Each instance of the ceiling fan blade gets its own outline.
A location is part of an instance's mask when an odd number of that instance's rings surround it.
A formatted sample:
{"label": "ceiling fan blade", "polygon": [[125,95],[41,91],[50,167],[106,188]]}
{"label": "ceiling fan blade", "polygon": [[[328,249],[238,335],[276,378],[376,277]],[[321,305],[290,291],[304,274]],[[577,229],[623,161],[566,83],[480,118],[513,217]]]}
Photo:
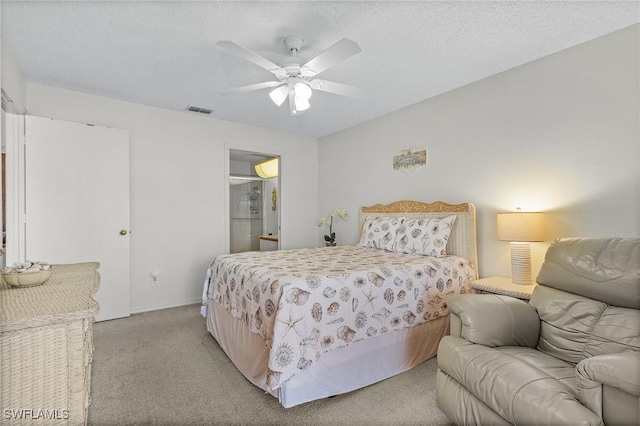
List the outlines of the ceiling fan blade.
{"label": "ceiling fan blade", "polygon": [[217,45],[249,61],[271,72],[277,76],[286,74],[282,68],[276,64],[252,51],[245,48],[229,40],[222,40],[217,42]]}
{"label": "ceiling fan blade", "polygon": [[327,92],[349,97],[360,97],[365,95],[364,90],[356,87],[344,84],[326,80],[314,79],[309,84],[312,89],[315,90]]}
{"label": "ceiling fan blade", "polygon": [[217,92],[222,95],[227,95],[234,94],[245,93],[266,88],[270,88],[279,86],[285,83],[284,82],[276,81],[268,81],[266,82],[256,83],[254,84],[221,90]]}
{"label": "ceiling fan blade", "polygon": [[316,75],[344,60],[362,51],[357,43],[349,39],[344,38],[339,41],[310,60],[301,67],[301,71],[304,76],[311,77]]}

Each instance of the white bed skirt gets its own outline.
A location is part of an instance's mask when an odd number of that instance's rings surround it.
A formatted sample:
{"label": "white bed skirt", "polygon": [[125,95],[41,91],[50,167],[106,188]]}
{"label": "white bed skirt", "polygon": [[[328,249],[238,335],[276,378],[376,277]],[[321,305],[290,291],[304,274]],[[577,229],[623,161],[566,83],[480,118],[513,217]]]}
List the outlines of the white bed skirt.
{"label": "white bed skirt", "polygon": [[[445,316],[413,327],[403,329],[356,342],[348,346],[324,353],[313,367],[299,371],[279,388],[271,393],[287,408],[311,401],[356,390],[406,371],[435,356],[440,338],[449,333],[449,317]],[[269,349],[262,337],[249,331],[244,322],[232,317],[226,309],[212,300],[209,300],[206,321],[208,330],[215,338],[220,346],[242,374],[256,386],[265,390]]]}

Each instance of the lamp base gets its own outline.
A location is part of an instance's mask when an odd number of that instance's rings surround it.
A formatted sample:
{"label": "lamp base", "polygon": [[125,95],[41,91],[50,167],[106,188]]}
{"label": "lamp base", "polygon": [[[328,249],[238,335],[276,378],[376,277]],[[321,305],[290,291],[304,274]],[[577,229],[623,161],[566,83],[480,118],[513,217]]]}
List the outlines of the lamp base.
{"label": "lamp base", "polygon": [[530,244],[526,242],[510,242],[511,252],[512,283],[516,284],[523,285],[532,285],[532,274],[531,259]]}

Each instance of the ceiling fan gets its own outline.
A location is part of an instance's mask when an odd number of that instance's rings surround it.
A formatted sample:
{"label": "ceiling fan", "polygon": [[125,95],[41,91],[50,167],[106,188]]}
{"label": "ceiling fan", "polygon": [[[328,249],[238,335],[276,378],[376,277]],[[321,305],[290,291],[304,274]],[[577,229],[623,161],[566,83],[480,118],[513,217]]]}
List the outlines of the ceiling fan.
{"label": "ceiling fan", "polygon": [[225,40],[216,43],[221,47],[273,73],[278,80],[262,82],[220,91],[219,94],[238,94],[268,88],[274,88],[268,95],[277,106],[281,106],[285,100],[289,99],[290,112],[292,116],[300,115],[306,111],[310,106],[309,100],[314,90],[327,92],[345,96],[356,97],[360,94],[360,89],[346,84],[315,78],[318,74],[361,51],[357,43],[351,40],[344,38],[305,63],[301,64],[302,60],[297,55],[303,43],[301,36],[291,35],[283,40],[291,55],[289,63],[280,66],[265,58],[231,41]]}

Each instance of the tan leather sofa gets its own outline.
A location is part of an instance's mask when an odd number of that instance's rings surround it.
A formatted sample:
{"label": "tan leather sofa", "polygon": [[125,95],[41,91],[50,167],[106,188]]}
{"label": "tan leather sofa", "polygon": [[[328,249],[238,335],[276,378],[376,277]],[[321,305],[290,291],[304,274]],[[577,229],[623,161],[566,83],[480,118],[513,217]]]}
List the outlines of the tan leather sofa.
{"label": "tan leather sofa", "polygon": [[537,279],[538,284],[529,303],[506,296],[483,294],[454,295],[447,304],[451,313],[451,335],[441,339],[437,356],[438,364],[436,396],[438,406],[452,422],[461,425],[515,424],[520,425],[640,425],[640,238],[628,239],[566,239],[557,241],[550,246]]}

